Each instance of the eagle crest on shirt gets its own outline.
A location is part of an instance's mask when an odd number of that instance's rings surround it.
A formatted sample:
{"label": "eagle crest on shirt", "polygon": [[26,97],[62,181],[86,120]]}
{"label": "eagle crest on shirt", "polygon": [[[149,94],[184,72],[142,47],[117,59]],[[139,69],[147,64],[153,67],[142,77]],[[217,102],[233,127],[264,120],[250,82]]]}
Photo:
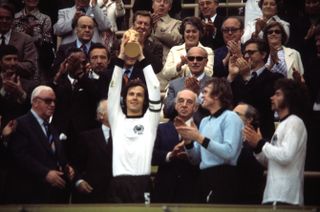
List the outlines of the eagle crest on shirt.
{"label": "eagle crest on shirt", "polygon": [[142,125],[136,125],[133,130],[134,130],[135,133],[140,135],[143,134],[144,130],[144,126]]}

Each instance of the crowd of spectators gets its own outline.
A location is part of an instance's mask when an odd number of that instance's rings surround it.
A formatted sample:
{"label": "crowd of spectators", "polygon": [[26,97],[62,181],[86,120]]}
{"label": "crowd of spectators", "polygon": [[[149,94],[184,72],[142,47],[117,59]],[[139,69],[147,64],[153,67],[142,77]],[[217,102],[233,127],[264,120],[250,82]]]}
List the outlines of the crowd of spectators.
{"label": "crowd of spectators", "polygon": [[[320,0],[300,0],[301,7],[293,7],[290,0],[275,0],[245,1],[255,5],[257,17],[248,20],[240,13],[227,16],[219,9],[219,0],[196,0],[200,16],[183,17],[180,0],[134,0],[132,22],[120,39],[116,32],[123,28],[118,22],[127,14],[123,0],[79,0],[57,1],[31,0],[16,1],[0,0],[0,203],[140,203],[145,202],[243,204],[288,204],[293,205],[320,204],[320,177],[309,180],[303,176],[305,170],[320,171],[318,154],[320,133]],[[159,168],[151,178],[151,165]]]}

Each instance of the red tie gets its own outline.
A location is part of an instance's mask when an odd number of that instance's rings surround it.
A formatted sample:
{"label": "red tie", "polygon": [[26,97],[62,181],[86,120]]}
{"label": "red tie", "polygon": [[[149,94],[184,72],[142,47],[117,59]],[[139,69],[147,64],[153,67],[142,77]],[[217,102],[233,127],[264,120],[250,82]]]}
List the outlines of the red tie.
{"label": "red tie", "polygon": [[127,84],[129,80],[129,76],[130,70],[127,69],[124,73],[123,77],[125,85],[127,85]]}

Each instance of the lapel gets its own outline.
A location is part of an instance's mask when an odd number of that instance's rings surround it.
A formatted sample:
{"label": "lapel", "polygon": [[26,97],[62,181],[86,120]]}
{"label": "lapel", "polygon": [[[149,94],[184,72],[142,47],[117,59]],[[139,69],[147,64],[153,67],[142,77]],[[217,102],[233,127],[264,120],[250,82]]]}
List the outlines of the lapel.
{"label": "lapel", "polygon": [[289,48],[283,47],[285,59],[285,61],[287,68],[288,73],[289,71],[293,65],[293,61],[294,62],[296,58],[295,58],[293,53],[295,53]]}
{"label": "lapel", "polygon": [[[97,139],[97,145],[99,146],[98,150],[99,148],[102,152],[103,150],[103,153],[107,153],[108,151],[109,142],[111,142],[110,138],[107,145],[107,143],[106,143],[104,135],[102,129],[100,128],[97,133],[96,136],[97,136],[96,141]],[[111,135],[110,136],[111,138]]]}
{"label": "lapel", "polygon": [[172,144],[172,148],[177,144],[178,144],[180,140],[179,137],[179,136],[175,127],[172,121],[169,121],[167,126],[168,126],[167,130],[165,131],[168,131],[168,136],[169,134],[172,140],[171,144],[168,144],[171,146]]}
{"label": "lapel", "polygon": [[205,85],[206,82],[210,79],[212,78],[210,77],[205,74],[204,76],[200,81],[200,89],[203,89]]}
{"label": "lapel", "polygon": [[[40,142],[41,146],[51,155],[53,155],[51,147],[48,142],[47,140],[47,136],[46,136],[38,122],[34,116],[30,111],[28,114],[30,122],[31,131],[35,133],[38,139],[34,139],[37,141],[35,142]],[[53,138],[55,143],[56,143],[57,138],[52,131]],[[57,151],[57,148],[56,149]]]}
{"label": "lapel", "polygon": [[12,31],[10,37],[9,43],[10,45],[14,45],[15,43],[19,42],[18,39],[19,41],[19,36],[17,36],[16,32]]}

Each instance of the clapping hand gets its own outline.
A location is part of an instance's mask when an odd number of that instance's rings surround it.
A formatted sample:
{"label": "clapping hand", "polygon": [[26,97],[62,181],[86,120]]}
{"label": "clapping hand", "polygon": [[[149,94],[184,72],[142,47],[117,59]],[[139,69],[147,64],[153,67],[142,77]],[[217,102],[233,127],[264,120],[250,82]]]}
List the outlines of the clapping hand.
{"label": "clapping hand", "polygon": [[195,77],[189,77],[185,79],[184,83],[184,87],[191,90],[198,95],[199,95],[200,91],[200,84],[199,80]]}
{"label": "clapping hand", "polygon": [[207,21],[202,21],[202,23],[204,31],[204,35],[206,36],[210,36],[215,35],[216,32],[216,28],[214,24],[211,20]]}

